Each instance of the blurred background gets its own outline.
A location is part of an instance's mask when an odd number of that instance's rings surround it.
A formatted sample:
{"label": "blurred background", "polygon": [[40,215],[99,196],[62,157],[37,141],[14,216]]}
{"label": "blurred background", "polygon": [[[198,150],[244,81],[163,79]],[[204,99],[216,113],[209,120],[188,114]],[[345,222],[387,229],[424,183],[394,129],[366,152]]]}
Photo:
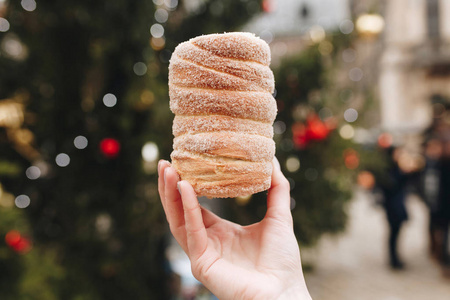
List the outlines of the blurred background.
{"label": "blurred background", "polygon": [[[274,125],[277,156],[291,184],[292,210],[307,283],[313,299],[375,299],[379,300],[450,299],[449,262],[450,178],[450,0],[162,0],[72,1],[0,0],[0,299],[216,299],[190,275],[189,262],[171,238],[158,197],[156,167],[159,159],[168,159],[172,148],[172,114],[169,109],[168,88],[168,64],[175,45],[201,34],[241,31],[253,32],[269,43],[272,53],[271,67],[275,74],[278,115]],[[259,221],[265,214],[265,193],[233,199],[200,199],[202,204],[228,219],[245,225]]]}

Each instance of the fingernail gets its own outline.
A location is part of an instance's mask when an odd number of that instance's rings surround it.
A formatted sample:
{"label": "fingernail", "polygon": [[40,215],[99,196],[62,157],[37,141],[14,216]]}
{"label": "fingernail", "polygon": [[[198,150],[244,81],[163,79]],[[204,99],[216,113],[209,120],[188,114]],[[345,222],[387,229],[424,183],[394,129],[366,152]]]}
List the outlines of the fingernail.
{"label": "fingernail", "polygon": [[158,176],[160,176],[160,172],[162,161],[163,160],[159,160],[157,168],[158,172]]}
{"label": "fingernail", "polygon": [[177,188],[181,196],[181,192],[180,181],[178,181],[177,184]]}
{"label": "fingernail", "polygon": [[169,168],[166,168],[164,171],[164,183],[166,183],[167,171],[168,173]]}
{"label": "fingernail", "polygon": [[277,158],[274,156],[273,163],[275,167],[279,170],[281,169],[280,164]]}

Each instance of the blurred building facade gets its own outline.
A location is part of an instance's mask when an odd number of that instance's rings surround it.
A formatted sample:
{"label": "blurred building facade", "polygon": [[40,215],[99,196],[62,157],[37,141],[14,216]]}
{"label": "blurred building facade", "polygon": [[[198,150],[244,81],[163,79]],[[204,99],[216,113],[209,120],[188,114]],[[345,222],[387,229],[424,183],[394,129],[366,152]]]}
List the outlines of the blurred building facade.
{"label": "blurred building facade", "polygon": [[349,0],[285,0],[281,1],[269,0],[265,0],[266,5],[263,5],[264,13],[256,16],[245,25],[243,30],[255,33],[270,44],[272,55],[272,66],[277,65],[283,57],[294,55],[303,49],[310,43],[310,33],[314,32],[319,35],[338,30],[343,21],[351,18]]}
{"label": "blurred building facade", "polygon": [[390,0],[384,1],[383,12],[386,24],[383,39],[383,49],[380,64],[379,83],[381,118],[383,128],[394,133],[405,136],[417,136],[431,124],[433,117],[433,106],[436,102],[449,101],[450,97],[450,0]]}
{"label": "blurred building facade", "polygon": [[[355,21],[355,28],[360,38],[354,40],[354,49],[358,56],[353,64],[362,69],[364,75],[354,95],[363,97],[367,91],[374,89],[376,97],[379,101],[378,119],[381,130],[390,132],[397,137],[399,142],[414,145],[419,145],[421,135],[432,123],[437,103],[449,103],[450,99],[450,0],[349,0],[329,1],[287,0],[285,1],[266,1],[273,4],[268,6],[266,12],[250,21],[244,29],[255,33],[270,43],[274,66],[282,58],[296,53],[304,48],[317,28],[330,32],[337,30],[345,31],[345,21],[351,19]],[[363,15],[374,15],[379,16],[384,25],[368,35],[358,25],[358,19]],[[343,65],[343,73],[347,72],[346,67],[351,68],[355,66]],[[377,27],[379,24],[370,23],[370,19],[367,26]]]}

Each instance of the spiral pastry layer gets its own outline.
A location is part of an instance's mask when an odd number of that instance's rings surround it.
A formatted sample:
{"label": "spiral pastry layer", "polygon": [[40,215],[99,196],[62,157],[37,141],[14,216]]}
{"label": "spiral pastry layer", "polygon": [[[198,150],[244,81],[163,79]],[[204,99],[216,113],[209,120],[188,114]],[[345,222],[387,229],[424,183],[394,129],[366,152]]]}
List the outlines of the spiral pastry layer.
{"label": "spiral pastry layer", "polygon": [[170,60],[169,71],[169,85],[170,107],[175,116],[173,124],[174,143],[171,156],[172,164],[182,179],[190,182],[199,196],[206,196],[210,198],[223,198],[243,196],[266,190],[271,185],[272,162],[275,152],[272,125],[277,113],[276,103],[272,95],[274,88],[273,74],[269,67],[270,61],[270,49],[266,43],[251,33],[230,33],[205,35],[194,38],[177,46]]}

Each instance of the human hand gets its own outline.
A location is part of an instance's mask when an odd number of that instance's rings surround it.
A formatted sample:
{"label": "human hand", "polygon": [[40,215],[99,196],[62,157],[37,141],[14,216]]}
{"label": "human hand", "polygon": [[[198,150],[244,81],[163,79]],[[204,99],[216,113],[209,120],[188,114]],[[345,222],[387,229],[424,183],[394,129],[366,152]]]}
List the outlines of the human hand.
{"label": "human hand", "polygon": [[191,185],[186,181],[180,181],[177,173],[168,161],[160,161],[158,167],[159,180],[158,185],[162,204],[173,235],[190,259],[193,275],[201,282],[216,296],[221,299],[310,299],[302,272],[299,248],[293,230],[293,224],[290,206],[289,183],[282,173],[278,161],[274,158],[273,167],[272,183],[267,196],[267,213],[262,221],[248,226],[241,226],[223,219],[199,205],[196,195]]}

